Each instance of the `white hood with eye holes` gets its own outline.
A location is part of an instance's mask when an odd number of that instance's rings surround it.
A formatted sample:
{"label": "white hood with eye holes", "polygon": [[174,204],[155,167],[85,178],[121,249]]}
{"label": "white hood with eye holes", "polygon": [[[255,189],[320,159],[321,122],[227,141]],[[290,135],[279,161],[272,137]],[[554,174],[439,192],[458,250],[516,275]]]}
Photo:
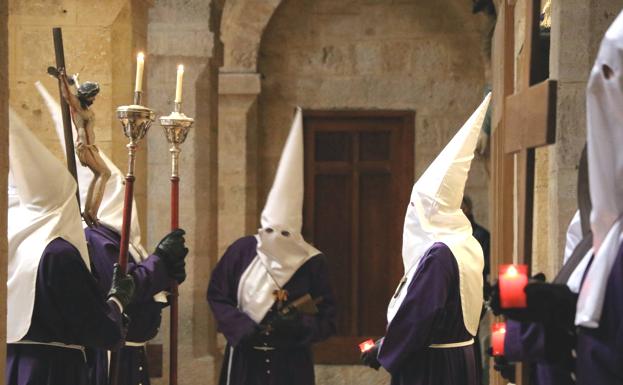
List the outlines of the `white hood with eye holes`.
{"label": "white hood with eye holes", "polygon": [[410,202],[405,217],[402,252],[405,275],[399,289],[389,304],[387,314],[388,324],[392,321],[406,296],[407,290],[413,279],[419,262],[428,249],[436,242],[441,242],[450,248],[457,262],[459,273],[459,282],[462,312],[465,326],[471,335],[476,335],[482,306],[483,274],[484,261],[482,248],[472,234],[472,228],[469,221],[460,208],[466,182],[478,139],[491,96],[490,92],[472,115],[413,186]]}
{"label": "white hood with eye holes", "polygon": [[623,131],[622,127],[623,117],[623,75],[623,12],[621,12],[607,31],[603,39],[587,85],[587,149],[589,173],[589,180],[592,208],[590,220],[593,237],[594,258],[582,285],[579,295],[576,316],[576,325],[591,328],[598,328],[602,314],[607,285],[623,239],[623,153],[620,149],[623,145]]}
{"label": "white hood with eye holes", "polygon": [[274,182],[261,217],[261,228],[256,236],[257,242],[257,255],[241,277],[238,289],[238,306],[256,322],[260,323],[275,301],[274,292],[283,287],[305,262],[320,252],[304,240],[301,233],[304,192],[304,159],[302,110],[297,108],[294,120],[280,160]]}

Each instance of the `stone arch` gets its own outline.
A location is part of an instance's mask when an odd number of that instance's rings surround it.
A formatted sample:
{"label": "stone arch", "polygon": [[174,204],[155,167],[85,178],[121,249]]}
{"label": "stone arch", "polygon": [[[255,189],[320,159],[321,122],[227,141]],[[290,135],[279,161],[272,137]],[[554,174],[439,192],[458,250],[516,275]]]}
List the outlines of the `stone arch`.
{"label": "stone arch", "polygon": [[224,64],[221,70],[222,73],[256,72],[259,47],[264,30],[282,0],[230,0],[225,3],[223,11],[221,36],[224,47]]}

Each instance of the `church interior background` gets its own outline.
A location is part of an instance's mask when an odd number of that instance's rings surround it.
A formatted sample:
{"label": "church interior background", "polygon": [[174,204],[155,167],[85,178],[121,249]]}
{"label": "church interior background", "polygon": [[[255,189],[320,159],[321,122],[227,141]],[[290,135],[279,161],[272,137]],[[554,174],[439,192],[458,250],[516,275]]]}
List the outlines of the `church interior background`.
{"label": "church interior background", "polygon": [[[196,121],[181,154],[181,226],[187,230],[189,246],[188,279],[180,289],[180,385],[215,383],[225,341],[215,329],[205,297],[210,270],[231,240],[255,232],[295,107],[303,107],[306,133],[306,182],[315,186],[314,195],[305,197],[305,233],[326,246],[333,278],[343,310],[338,317],[338,335],[316,349],[317,384],[385,384],[389,377],[382,371],[373,373],[356,363],[355,342],[382,332],[385,305],[401,273],[399,245],[404,207],[412,184],[490,88],[493,92],[490,134],[482,137],[465,192],[473,199],[475,218],[492,232],[492,272],[499,262],[518,260],[531,253],[532,270],[552,276],[561,264],[565,229],[577,206],[575,197],[578,160],[585,136],[585,84],[603,33],[623,6],[622,0],[567,0],[535,1],[541,13],[547,6],[549,50],[529,42],[533,0],[495,0],[497,14],[473,13],[471,0],[123,0],[5,0],[0,2],[0,171],[8,175],[8,107],[12,107],[47,146],[63,157],[50,117],[33,83],[39,80],[52,92],[57,84],[44,70],[54,62],[51,28],[62,26],[68,70],[103,86],[94,107],[98,118],[96,125],[97,144],[123,170],[127,159],[126,140],[114,115],[115,107],[129,103],[134,82],[136,52],[145,51],[145,103],[162,116],[172,110],[176,65],[183,62],[186,68],[183,110]],[[556,96],[549,99],[549,122],[556,129],[547,144],[528,151],[530,169],[528,185],[521,177],[525,159],[520,151],[508,151],[509,131],[505,129],[507,96],[525,90],[524,64],[537,54],[545,57],[545,79],[551,79]],[[168,228],[169,148],[158,126],[153,128],[139,149],[136,195],[146,245],[153,245]],[[150,349],[155,384],[164,384],[167,377],[167,319]],[[6,238],[0,239],[0,257],[6,262]],[[6,330],[4,305],[0,309],[0,330]],[[0,216],[0,231],[6,231],[6,214]],[[0,302],[6,303],[6,287],[0,286]],[[6,195],[1,196],[0,211],[6,213]],[[0,348],[0,367],[5,366],[4,350]],[[2,263],[0,277],[6,277],[6,263]],[[367,282],[380,289],[366,291]],[[491,384],[503,383],[492,374]],[[0,188],[6,188],[6,178],[1,179]],[[338,245],[334,238],[349,241]]]}

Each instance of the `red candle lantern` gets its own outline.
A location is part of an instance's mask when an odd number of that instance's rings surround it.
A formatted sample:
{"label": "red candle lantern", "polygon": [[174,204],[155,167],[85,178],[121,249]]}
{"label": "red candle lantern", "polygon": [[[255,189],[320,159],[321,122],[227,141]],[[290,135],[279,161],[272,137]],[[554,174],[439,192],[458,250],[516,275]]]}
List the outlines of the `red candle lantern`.
{"label": "red candle lantern", "polygon": [[375,346],[375,342],[371,339],[369,339],[363,342],[358,345],[361,352],[362,353],[363,353],[371,349]]}
{"label": "red candle lantern", "polygon": [[527,265],[514,265],[501,265],[499,269],[499,280],[500,306],[503,308],[525,308],[527,305],[526,295],[524,290],[528,282],[527,270],[528,271]]}
{"label": "red candle lantern", "polygon": [[506,322],[497,322],[492,325],[492,334],[491,338],[492,346],[492,356],[504,356],[504,342],[506,331]]}

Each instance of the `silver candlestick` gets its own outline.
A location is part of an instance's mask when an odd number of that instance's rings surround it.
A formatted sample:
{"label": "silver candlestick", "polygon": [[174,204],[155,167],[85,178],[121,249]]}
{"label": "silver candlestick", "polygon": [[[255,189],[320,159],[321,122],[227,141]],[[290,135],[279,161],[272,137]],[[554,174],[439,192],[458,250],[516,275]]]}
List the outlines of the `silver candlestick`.
{"label": "silver candlestick", "polygon": [[191,127],[194,123],[194,119],[188,117],[181,112],[181,102],[176,102],[173,112],[167,116],[163,116],[159,118],[161,126],[163,127],[166,138],[170,145],[171,161],[172,168],[171,173],[172,177],[179,177],[179,160],[180,146],[185,140]]}

